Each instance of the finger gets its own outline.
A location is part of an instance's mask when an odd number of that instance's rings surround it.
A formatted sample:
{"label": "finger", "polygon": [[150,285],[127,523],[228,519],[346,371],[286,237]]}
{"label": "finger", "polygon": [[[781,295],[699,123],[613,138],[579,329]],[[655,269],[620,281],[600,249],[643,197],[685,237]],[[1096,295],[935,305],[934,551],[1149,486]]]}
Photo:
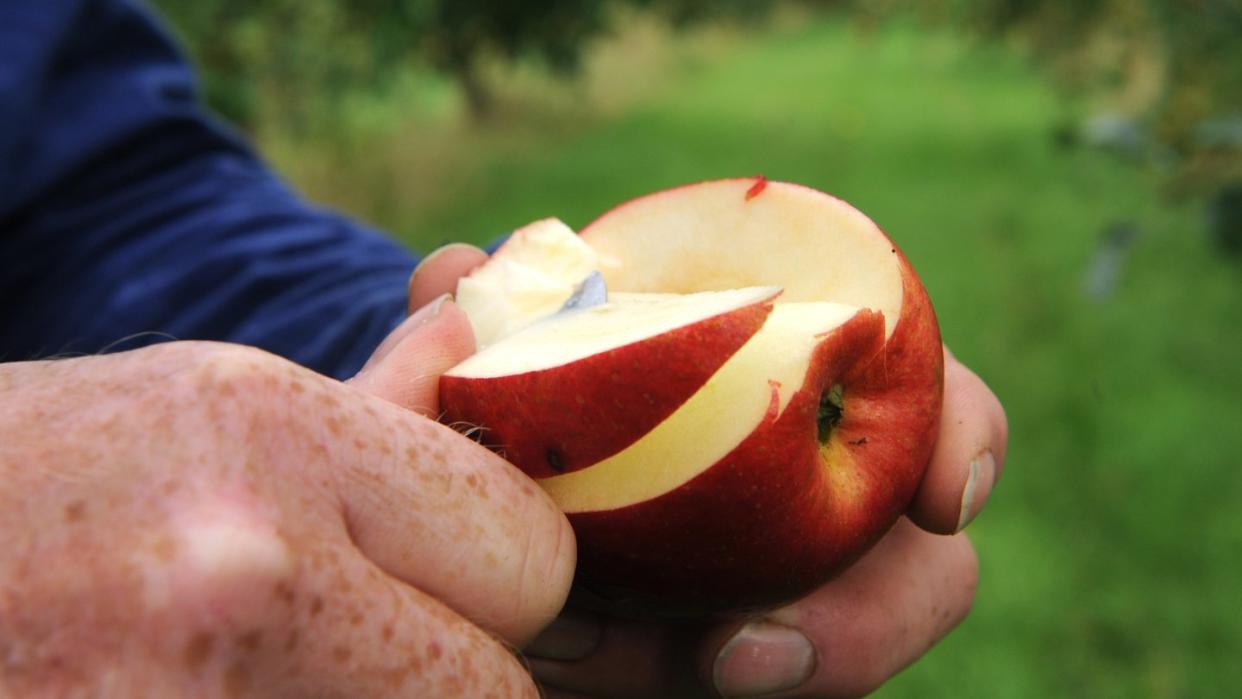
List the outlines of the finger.
{"label": "finger", "polygon": [[436,415],[439,411],[438,390],[440,375],[471,355],[475,348],[473,331],[465,314],[447,295],[443,295],[408,318],[383,341],[372,358],[349,383],[366,392],[425,415]]}
{"label": "finger", "polygon": [[416,267],[409,280],[409,307],[412,312],[442,295],[454,293],[456,288],[457,280],[488,260],[488,254],[477,247],[461,243],[454,243],[442,247],[432,252]]}
{"label": "finger", "polygon": [[304,516],[288,520],[269,508],[232,495],[197,499],[192,506],[175,514],[163,551],[146,563],[143,577],[149,598],[166,609],[162,634],[153,623],[148,635],[154,645],[150,652],[178,671],[171,674],[196,685],[163,692],[180,696],[323,696],[478,697],[505,687],[504,696],[536,697],[535,687],[522,666],[503,644],[429,596],[384,574],[352,546],[341,523],[315,508],[299,512]]}
{"label": "finger", "polygon": [[946,351],[945,392],[939,435],[933,455],[909,513],[912,520],[930,532],[951,533],[963,529],[982,509],[1003,466],[1007,445],[1008,429],[1006,415],[1000,402],[981,379]]}
{"label": "finger", "polygon": [[556,615],[567,596],[575,561],[574,537],[567,521],[551,501],[533,482],[499,457],[447,427],[359,393],[355,400],[361,407],[351,415],[325,420],[328,430],[341,432],[334,459],[335,487],[352,537],[363,553],[391,575],[441,599],[460,614],[516,645],[526,642]]}
{"label": "finger", "polygon": [[345,545],[324,547],[321,566],[304,568],[308,578],[292,586],[272,588],[271,604],[290,615],[288,622],[272,630],[241,630],[231,639],[219,639],[224,652],[221,696],[249,695],[249,690],[280,688],[283,696],[364,696],[472,698],[486,696],[538,697],[538,690],[518,659],[502,643],[423,592],[391,579]]}
{"label": "finger", "polygon": [[[709,630],[617,620],[604,621],[594,638],[579,619],[577,644],[562,636],[549,654],[542,635],[527,651],[528,656],[553,655],[562,658],[532,657],[528,663],[539,682],[567,694],[625,698],[749,696],[802,697],[858,696],[866,693],[915,659],[965,617],[973,598],[978,566],[966,536],[942,537],[927,533],[904,520],[877,547],[844,574],[801,601],[754,620],[720,624]],[[562,623],[559,619],[548,631],[555,634]]]}
{"label": "finger", "polygon": [[801,601],[745,625],[723,644],[709,642],[704,660],[709,662],[714,683],[723,696],[823,697],[853,697],[866,695],[923,654],[966,616],[972,603],[977,580],[977,561],[972,547],[963,533],[949,538],[931,534],[903,519],[870,553],[836,579]]}
{"label": "finger", "polygon": [[[318,616],[310,619],[317,597],[311,597],[304,634],[309,646],[301,657],[304,666],[291,673],[288,696],[348,696],[457,697],[464,699],[488,696],[537,698],[538,692],[531,677],[509,648],[429,595],[386,577],[368,562],[359,560],[349,564],[355,569],[321,581],[323,608]],[[353,591],[342,597],[340,593],[343,585],[353,586]]]}
{"label": "finger", "polygon": [[560,617],[524,650],[531,670],[552,699],[584,696],[633,699],[664,697],[687,699],[716,696],[714,692],[709,694],[710,678],[695,671],[700,643],[708,625],[702,622],[668,623],[662,624],[602,617],[584,612],[570,611]]}
{"label": "finger", "polygon": [[[342,496],[355,540],[363,551],[390,573],[433,594],[463,614],[514,643],[525,642],[554,616],[566,598],[575,560],[574,540],[568,523],[549,499],[511,465],[447,428],[425,420],[385,428],[370,416],[367,423],[382,454],[350,458]],[[353,387],[424,414],[438,413],[438,382],[440,374],[473,352],[473,336],[464,313],[445,297],[407,319],[408,327],[392,349],[349,382]],[[370,441],[353,434],[353,446],[364,451]],[[415,416],[389,415],[407,421]]]}

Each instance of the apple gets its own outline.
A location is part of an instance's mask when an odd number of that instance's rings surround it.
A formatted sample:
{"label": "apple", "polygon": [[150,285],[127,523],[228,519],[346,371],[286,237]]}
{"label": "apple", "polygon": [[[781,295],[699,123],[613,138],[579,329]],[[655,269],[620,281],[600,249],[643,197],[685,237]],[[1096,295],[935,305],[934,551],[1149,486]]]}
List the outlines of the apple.
{"label": "apple", "polygon": [[[579,595],[612,611],[635,614],[698,615],[739,612],[777,605],[805,594],[845,568],[885,534],[910,504],[931,455],[941,407],[943,360],[938,326],[927,293],[906,258],[870,219],[843,201],[813,189],[760,177],[703,182],[648,195],[613,208],[577,234],[553,219],[522,228],[484,265],[459,283],[457,297],[480,338],[481,351],[440,379],[444,421],[469,429],[540,483],[568,516],[579,540]],[[591,271],[602,273],[609,295],[605,304],[559,311]]]}

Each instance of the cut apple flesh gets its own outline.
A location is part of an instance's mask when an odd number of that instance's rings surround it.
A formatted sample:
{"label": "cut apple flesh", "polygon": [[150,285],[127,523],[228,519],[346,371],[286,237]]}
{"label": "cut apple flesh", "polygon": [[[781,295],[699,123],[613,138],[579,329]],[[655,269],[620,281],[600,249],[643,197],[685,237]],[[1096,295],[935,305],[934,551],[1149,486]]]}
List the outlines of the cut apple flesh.
{"label": "cut apple flesh", "polygon": [[491,261],[460,281],[456,290],[456,301],[470,319],[478,348],[482,349],[540,319],[555,313],[573,293],[575,286],[599,266],[598,255],[567,226],[557,219],[543,219],[517,230],[497,252]]}
{"label": "cut apple flesh", "polygon": [[771,301],[781,292],[779,287],[766,286],[686,295],[658,294],[618,294],[605,304],[564,312],[535,322],[524,329],[481,351],[447,372],[447,376],[467,378],[491,378],[549,369],[573,363],[589,357],[628,346],[744,307]]}
{"label": "cut apple flesh", "polygon": [[499,451],[534,478],[577,471],[621,451],[676,410],[762,327],[780,287],[754,287],[745,289],[684,295],[621,294],[603,305],[557,313],[495,343],[441,377],[441,407],[447,422],[485,430],[481,441]]}
{"label": "cut apple flesh", "polygon": [[902,312],[903,284],[898,251],[869,218],[845,202],[817,190],[785,183],[768,183],[755,194],[755,179],[712,182],[678,188],[642,197],[613,209],[582,230],[581,237],[593,249],[610,291],[683,293],[771,284],[784,287],[781,303],[827,301],[880,311],[886,319],[886,334],[890,337]]}
{"label": "cut apple flesh", "polygon": [[679,487],[710,467],[734,449],[763,422],[777,419],[797,390],[802,390],[815,349],[823,337],[859,313],[857,308],[823,301],[819,303],[778,304],[760,331],[741,348],[686,403],[656,427],[621,452],[590,467],[568,474],[542,479],[540,483],[566,513],[615,509],[650,500]]}

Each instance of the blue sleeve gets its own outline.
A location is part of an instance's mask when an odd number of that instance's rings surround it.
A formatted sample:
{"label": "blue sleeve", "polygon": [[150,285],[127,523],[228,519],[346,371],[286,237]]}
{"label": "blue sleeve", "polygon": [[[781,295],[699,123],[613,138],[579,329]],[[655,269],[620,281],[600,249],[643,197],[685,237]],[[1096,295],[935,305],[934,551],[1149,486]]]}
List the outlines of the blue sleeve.
{"label": "blue sleeve", "polygon": [[0,361],[131,348],[167,338],[222,340],[258,346],[335,377],[351,375],[404,313],[406,281],[415,261],[411,254],[381,234],[344,217],[308,205],[273,174],[238,137],[207,115],[197,98],[192,72],[158,23],[132,0],[5,0],[0,3]]}

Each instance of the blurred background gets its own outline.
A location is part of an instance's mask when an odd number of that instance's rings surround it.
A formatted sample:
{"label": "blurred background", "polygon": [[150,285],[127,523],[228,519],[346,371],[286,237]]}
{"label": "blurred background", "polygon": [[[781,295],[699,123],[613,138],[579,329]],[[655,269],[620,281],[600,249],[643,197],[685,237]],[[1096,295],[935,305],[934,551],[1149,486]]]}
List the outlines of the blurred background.
{"label": "blurred background", "polygon": [[869,214],[905,249],[932,293],[949,346],[994,387],[1009,411],[1013,435],[1006,473],[987,510],[971,529],[981,554],[982,581],[974,613],[959,630],[878,693],[883,697],[1225,697],[1242,692],[1242,456],[1242,3],[1232,0],[895,0],[753,2],[742,0],[266,0],[156,0],[200,67],[206,98],[311,198],[379,225],[423,252],[448,241],[486,242],[532,219],[556,214],[576,228],[626,198],[691,180],[762,173],[839,194]]}

